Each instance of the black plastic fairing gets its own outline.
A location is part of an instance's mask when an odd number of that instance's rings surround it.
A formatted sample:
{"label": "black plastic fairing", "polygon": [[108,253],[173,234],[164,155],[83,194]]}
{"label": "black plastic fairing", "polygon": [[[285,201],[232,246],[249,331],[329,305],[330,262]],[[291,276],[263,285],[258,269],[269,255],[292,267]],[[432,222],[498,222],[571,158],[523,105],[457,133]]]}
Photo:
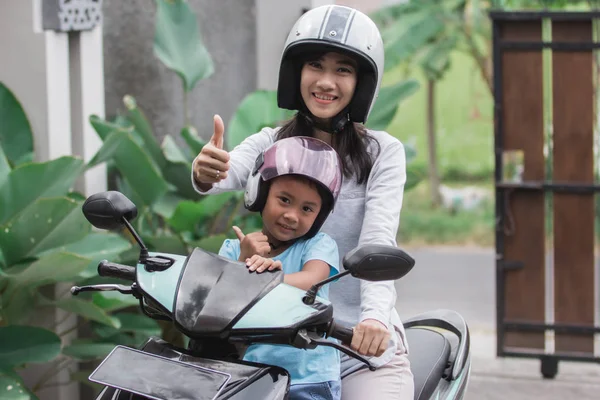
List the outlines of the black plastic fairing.
{"label": "black plastic fairing", "polygon": [[214,400],[224,388],[231,377],[230,374],[211,368],[182,362],[122,346],[117,346],[90,375],[89,379],[94,382],[118,388],[133,393],[153,399],[209,400]]}
{"label": "black plastic fairing", "polygon": [[229,260],[212,253],[196,248],[189,257],[180,278],[174,302],[174,321],[178,329],[191,338],[198,338],[204,336],[213,336],[226,337],[229,330],[252,306],[271,290],[283,281],[283,271],[264,272],[259,274],[248,270],[244,263]]}
{"label": "black plastic fairing", "polygon": [[161,339],[151,337],[143,347],[144,351],[164,357],[195,365],[217,370],[232,375],[226,386],[217,399],[245,400],[266,399],[283,399],[283,396],[277,398],[276,394],[280,392],[287,393],[289,386],[289,374],[283,369],[279,367],[260,364],[239,360],[230,360],[201,358],[194,355],[187,354],[181,349],[176,348]]}
{"label": "black plastic fairing", "polygon": [[[231,375],[230,379],[217,398],[219,400],[254,400],[258,399],[283,400],[288,392],[290,383],[289,374],[283,368],[236,360],[228,360],[203,358],[188,354],[182,349],[177,348],[159,338],[150,338],[142,347],[143,351],[151,354],[155,354],[165,358],[182,362],[187,364],[220,371]],[[102,391],[96,400],[109,400],[130,399],[129,395],[109,387]],[[177,386],[179,381],[170,382],[170,385]]]}

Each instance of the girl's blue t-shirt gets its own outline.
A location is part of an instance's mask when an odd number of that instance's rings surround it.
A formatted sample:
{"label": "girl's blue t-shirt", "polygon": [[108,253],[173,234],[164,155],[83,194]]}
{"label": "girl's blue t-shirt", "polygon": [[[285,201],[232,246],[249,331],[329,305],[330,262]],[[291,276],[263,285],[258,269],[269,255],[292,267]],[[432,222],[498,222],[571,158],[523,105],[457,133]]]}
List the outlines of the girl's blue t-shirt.
{"label": "girl's blue t-shirt", "polygon": [[[319,383],[329,381],[337,381],[340,377],[340,357],[337,350],[330,347],[318,346],[314,349],[305,350],[285,345],[258,344],[249,346],[243,360],[279,366],[287,370],[291,378],[291,384]],[[338,273],[339,255],[337,245],[331,237],[323,233],[318,233],[313,238],[298,241],[273,259],[281,261],[284,275],[301,271],[305,263],[311,260],[320,260],[326,262],[330,267],[330,276]],[[219,255],[234,260],[238,260],[240,253],[240,242],[236,239],[226,239],[219,251]],[[328,299],[329,285],[326,285],[319,289],[319,296]]]}

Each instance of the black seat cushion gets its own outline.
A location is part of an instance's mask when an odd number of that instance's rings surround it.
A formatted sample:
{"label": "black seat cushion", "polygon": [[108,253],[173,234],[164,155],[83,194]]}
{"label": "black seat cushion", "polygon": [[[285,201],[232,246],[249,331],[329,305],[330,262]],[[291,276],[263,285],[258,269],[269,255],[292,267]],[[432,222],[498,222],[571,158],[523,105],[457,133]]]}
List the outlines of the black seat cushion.
{"label": "black seat cushion", "polygon": [[415,394],[414,399],[419,400],[429,399],[437,386],[447,365],[451,350],[450,345],[446,338],[440,333],[429,329],[419,328],[407,328],[406,333],[409,350],[409,359],[414,377]]}

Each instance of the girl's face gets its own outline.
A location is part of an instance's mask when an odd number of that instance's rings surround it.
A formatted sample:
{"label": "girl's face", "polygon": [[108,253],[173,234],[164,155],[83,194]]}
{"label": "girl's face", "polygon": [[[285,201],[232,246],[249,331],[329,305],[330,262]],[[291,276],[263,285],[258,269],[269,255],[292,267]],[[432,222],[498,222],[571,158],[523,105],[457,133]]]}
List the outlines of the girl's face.
{"label": "girl's face", "polygon": [[295,239],[305,235],[311,228],[321,208],[322,200],[315,186],[306,181],[290,176],[282,176],[275,179],[271,184],[265,206],[262,213],[263,227],[268,237],[283,242]]}
{"label": "girl's face", "polygon": [[346,107],[351,101],[355,90],[357,79],[357,70],[356,63],[350,58],[339,53],[329,52],[316,59],[305,62],[301,71],[300,92],[306,106],[313,116],[323,121],[327,121]]}

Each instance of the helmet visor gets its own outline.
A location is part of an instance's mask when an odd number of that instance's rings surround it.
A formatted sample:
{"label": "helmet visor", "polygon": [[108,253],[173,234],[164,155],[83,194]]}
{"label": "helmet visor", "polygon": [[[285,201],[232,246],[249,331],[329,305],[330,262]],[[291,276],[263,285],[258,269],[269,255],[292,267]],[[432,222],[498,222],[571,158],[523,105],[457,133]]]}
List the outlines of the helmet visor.
{"label": "helmet visor", "polygon": [[330,191],[335,202],[341,189],[342,179],[342,172],[340,159],[336,151],[323,141],[313,138],[300,136],[283,139],[276,142],[265,151],[263,164],[259,169],[262,179],[267,181],[276,177],[295,174],[304,176],[321,184]]}

